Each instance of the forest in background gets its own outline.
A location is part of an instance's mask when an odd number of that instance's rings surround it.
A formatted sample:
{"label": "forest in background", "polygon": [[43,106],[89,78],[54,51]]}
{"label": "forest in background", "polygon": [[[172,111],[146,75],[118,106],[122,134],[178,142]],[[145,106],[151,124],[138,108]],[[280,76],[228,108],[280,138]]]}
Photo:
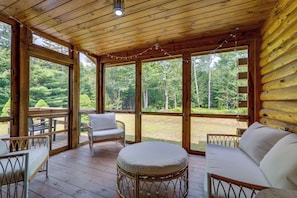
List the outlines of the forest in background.
{"label": "forest in background", "polygon": [[[247,100],[247,94],[243,95],[238,93],[238,86],[247,86],[247,80],[238,80],[237,76],[239,71],[242,72],[247,70],[247,67],[239,68],[237,65],[237,59],[247,57],[247,50],[234,51],[219,53],[211,53],[206,55],[192,56],[191,81],[191,102],[192,112],[201,113],[227,113],[234,114],[238,113],[247,114],[247,108],[238,108],[238,101]],[[142,68],[142,103],[143,111],[156,112],[161,111],[178,112],[182,112],[182,59],[176,58],[166,60],[147,62],[143,63]],[[105,92],[106,96],[105,107],[109,110],[134,110],[135,84],[135,65],[111,67],[106,68],[105,77],[106,83]]]}
{"label": "forest in background", "polygon": [[[236,62],[238,58],[247,57],[247,50],[233,51],[221,53],[213,52],[205,55],[193,56],[191,62],[192,62],[191,87],[191,100],[192,112],[203,113],[241,113],[246,114],[246,108],[238,108],[238,100],[247,100],[247,96],[238,94],[238,86],[246,86],[248,81],[238,81],[237,76],[240,69],[237,66]],[[182,112],[182,59],[177,58],[167,60],[144,62],[142,68],[142,101],[143,111],[164,112]],[[63,66],[35,58],[30,58],[30,107],[68,107],[68,82],[69,71],[68,67]],[[127,65],[129,66],[106,67],[105,106],[106,110],[134,110],[135,104],[135,65]],[[10,64],[10,55],[11,33],[10,26],[0,22],[0,101],[1,116],[6,116],[10,103],[10,81],[11,77]],[[80,64],[81,69],[80,90],[81,94],[80,99],[80,105],[81,109],[95,109],[96,87],[96,82],[95,73],[96,71],[95,64],[81,54],[82,60]],[[36,43],[45,47],[57,49],[63,53],[68,53],[58,45],[40,37],[33,37]]]}

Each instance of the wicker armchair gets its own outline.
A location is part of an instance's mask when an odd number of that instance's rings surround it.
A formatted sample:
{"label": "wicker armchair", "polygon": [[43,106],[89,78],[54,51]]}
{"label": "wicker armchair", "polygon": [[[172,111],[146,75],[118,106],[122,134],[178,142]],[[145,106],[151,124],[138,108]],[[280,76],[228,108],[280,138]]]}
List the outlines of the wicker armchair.
{"label": "wicker armchair", "polygon": [[32,180],[39,171],[46,171],[46,178],[48,175],[48,168],[49,150],[48,137],[42,136],[29,137],[19,137],[3,138],[0,142],[0,197],[28,197],[29,182]]}
{"label": "wicker armchair", "polygon": [[111,141],[114,140],[120,140],[124,147],[126,143],[125,138],[125,124],[121,121],[115,119],[115,114],[113,113],[108,113],[104,114],[88,114],[90,122],[88,126],[87,126],[89,141],[89,145],[92,157],[93,155],[94,157],[94,151],[93,144],[97,142]]}

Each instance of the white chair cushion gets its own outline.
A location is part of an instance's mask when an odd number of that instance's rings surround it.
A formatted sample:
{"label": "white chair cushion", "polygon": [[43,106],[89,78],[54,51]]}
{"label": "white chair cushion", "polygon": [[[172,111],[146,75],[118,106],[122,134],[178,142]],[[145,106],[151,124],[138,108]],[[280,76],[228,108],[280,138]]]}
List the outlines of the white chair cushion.
{"label": "white chair cushion", "polygon": [[117,125],[115,117],[115,113],[108,113],[104,114],[89,114],[89,120],[93,129],[93,131],[97,131],[109,129],[113,129],[117,128]]}
{"label": "white chair cushion", "polygon": [[264,173],[267,179],[269,180],[273,187],[278,188],[297,190],[297,159],[296,155],[297,147],[297,134],[289,134],[278,141],[264,157],[260,163],[260,167]]}
{"label": "white chair cushion", "polygon": [[0,139],[0,155],[2,155],[8,153],[8,149],[4,141]]}
{"label": "white chair cushion", "polygon": [[104,139],[112,138],[115,137],[119,137],[124,135],[124,130],[120,128],[118,128],[116,129],[101,130],[99,131],[93,131],[93,138],[97,140]]}
{"label": "white chair cushion", "polygon": [[239,147],[246,153],[247,153],[258,165],[265,155],[279,139],[289,134],[289,132],[276,129],[263,125],[257,122],[255,122],[244,132],[241,138],[239,143]]}

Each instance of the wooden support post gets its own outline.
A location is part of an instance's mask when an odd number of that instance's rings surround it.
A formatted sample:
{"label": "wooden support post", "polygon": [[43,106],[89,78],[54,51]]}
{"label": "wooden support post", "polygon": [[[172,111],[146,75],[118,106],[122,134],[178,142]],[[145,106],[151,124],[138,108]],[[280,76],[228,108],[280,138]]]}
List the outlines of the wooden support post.
{"label": "wooden support post", "polygon": [[20,29],[20,91],[21,89],[20,96],[20,101],[19,105],[20,107],[19,118],[20,128],[24,130],[20,130],[18,136],[27,136],[28,134],[28,124],[29,102],[29,75],[30,67],[29,62],[30,58],[28,54],[29,45],[31,42],[31,37],[32,37],[31,33],[25,26],[21,26]]}
{"label": "wooden support post", "polygon": [[187,52],[188,53],[184,53],[182,58],[183,60],[183,67],[182,71],[183,79],[183,111],[182,126],[183,130],[182,137],[182,142],[183,148],[187,150],[188,152],[190,149],[190,141],[191,127],[190,129],[191,122],[190,118],[191,108],[191,53]]}
{"label": "wooden support post", "polygon": [[104,101],[105,95],[105,90],[104,92],[105,84],[105,67],[103,63],[101,63],[101,58],[99,57],[97,57],[96,62],[97,62],[96,69],[96,101],[97,99],[96,107],[96,111],[99,113],[104,113],[105,107],[105,99]]}
{"label": "wooden support post", "polygon": [[137,60],[136,63],[136,87],[135,94],[136,92],[135,101],[135,141],[137,142],[141,142],[141,119],[142,103],[142,99],[141,95],[142,91],[141,74],[142,66],[142,62],[141,60]]}
{"label": "wooden support post", "polygon": [[248,64],[248,92],[249,96],[248,105],[248,116],[249,114],[248,125],[251,125],[254,121],[259,121],[260,117],[259,114],[261,107],[260,97],[261,89],[261,77],[259,63],[259,62],[260,41],[256,38],[251,41],[249,45]]}
{"label": "wooden support post", "polygon": [[11,107],[10,114],[9,116],[13,119],[10,123],[10,130],[9,132],[11,137],[15,137],[18,136],[20,127],[19,126],[19,116],[18,118],[19,113],[20,105],[19,107],[20,102],[20,98],[14,96],[20,96],[20,91],[21,93],[20,86],[20,73],[21,75],[20,68],[20,25],[15,22],[13,22],[12,29],[12,33],[11,54],[11,68],[12,72],[11,81]]}
{"label": "wooden support post", "polygon": [[72,126],[68,128],[72,130],[69,130],[70,142],[70,148],[76,148],[79,143],[79,135],[80,131],[79,120],[79,110],[80,99],[79,101],[80,95],[80,70],[79,57],[79,53],[75,53],[76,49],[74,49],[71,55],[73,59],[73,66],[69,67],[71,75],[70,76],[69,93],[71,94],[69,98],[69,103],[70,109],[72,109],[70,116],[72,121],[71,122]]}

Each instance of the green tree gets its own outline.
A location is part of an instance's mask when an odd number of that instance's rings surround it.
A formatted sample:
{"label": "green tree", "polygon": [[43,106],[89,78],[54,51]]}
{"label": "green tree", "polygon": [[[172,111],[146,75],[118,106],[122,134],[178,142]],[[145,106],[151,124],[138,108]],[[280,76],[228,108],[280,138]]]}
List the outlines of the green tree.
{"label": "green tree", "polygon": [[158,62],[147,62],[143,64],[142,69],[142,102],[143,108],[144,110],[148,109],[150,105],[153,105],[155,109],[156,107],[155,102],[154,102],[156,97],[160,95],[159,94],[158,91],[156,87],[158,87],[159,72],[158,71]]}
{"label": "green tree", "polygon": [[[86,95],[88,96],[91,103],[89,108],[95,109],[96,107],[96,66],[88,57],[81,53],[80,54],[80,94],[82,95]],[[81,108],[83,105],[85,104],[81,104]]]}
{"label": "green tree", "polygon": [[35,107],[49,107],[49,105],[42,99],[40,99],[35,105]]}
{"label": "green tree", "polygon": [[33,106],[38,100],[43,99],[51,107],[68,107],[68,68],[63,66],[46,61],[35,58],[30,58],[30,106]]}
{"label": "green tree", "polygon": [[5,48],[10,49],[11,43],[11,26],[5,23],[1,22],[0,23],[0,48]]}
{"label": "green tree", "polygon": [[192,92],[191,90],[192,96],[192,101],[193,107],[207,107],[208,103],[208,91],[209,71],[209,64],[210,64],[209,60],[210,60],[208,55],[202,55],[200,56],[196,56],[192,57],[192,75],[191,79],[192,87],[191,85]]}
{"label": "green tree", "polygon": [[134,109],[135,83],[135,67],[134,65],[130,65],[128,66],[119,66],[106,68],[105,73],[105,106],[107,110],[107,108],[108,107],[113,109],[108,109],[109,110],[113,110]]}
{"label": "green tree", "polygon": [[[175,111],[178,107],[182,107],[182,60],[180,59],[172,59],[174,60],[170,60],[170,63],[172,68],[170,74],[169,82],[170,86],[170,97],[172,102],[171,107],[175,109]],[[182,109],[178,110],[181,111],[181,110]]]}
{"label": "green tree", "polygon": [[11,103],[10,98],[5,104],[2,110],[1,117],[5,117],[10,115],[9,114]]}
{"label": "green tree", "polygon": [[83,109],[93,109],[93,105],[92,102],[87,94],[84,94],[80,95],[80,108]]}
{"label": "green tree", "polygon": [[3,108],[6,102],[10,99],[11,75],[11,59],[11,26],[7,24],[0,22],[0,109],[4,109]]}
{"label": "green tree", "polygon": [[143,109],[149,111],[157,111],[163,109],[167,111],[174,109],[176,110],[177,106],[181,106],[182,102],[182,71],[181,67],[182,65],[181,59],[173,59],[169,60],[155,61],[144,63],[142,69],[142,79],[143,101]]}

